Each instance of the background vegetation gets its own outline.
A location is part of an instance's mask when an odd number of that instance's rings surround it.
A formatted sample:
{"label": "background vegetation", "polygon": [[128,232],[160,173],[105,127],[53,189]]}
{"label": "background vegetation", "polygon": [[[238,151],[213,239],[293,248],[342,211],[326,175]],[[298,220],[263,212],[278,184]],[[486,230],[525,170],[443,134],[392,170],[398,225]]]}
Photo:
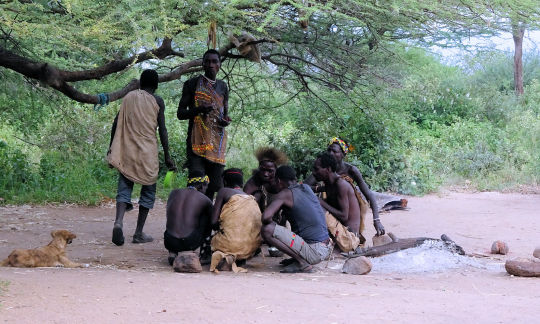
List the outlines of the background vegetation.
{"label": "background vegetation", "polygon": [[[253,153],[259,145],[273,145],[285,151],[302,178],[309,173],[314,156],[326,147],[329,138],[340,135],[352,143],[355,148],[347,160],[359,167],[371,189],[417,195],[435,191],[444,186],[463,185],[481,190],[514,190],[523,185],[538,186],[540,179],[540,65],[537,52],[526,53],[524,60],[524,95],[517,97],[514,92],[512,54],[498,51],[477,52],[461,62],[460,67],[444,65],[439,57],[426,50],[438,39],[416,34],[421,28],[406,30],[399,26],[410,26],[404,19],[415,14],[415,10],[401,15],[394,12],[385,29],[374,34],[373,20],[368,25],[346,12],[326,16],[322,5],[305,7],[310,17],[308,31],[297,28],[298,20],[288,20],[276,5],[264,15],[253,15],[248,19],[259,19],[259,27],[250,31],[275,36],[281,29],[280,42],[261,45],[264,59],[258,64],[227,53],[219,76],[227,81],[231,90],[230,109],[233,122],[229,128],[228,167],[242,167],[247,178],[256,164]],[[0,68],[0,204],[68,202],[94,205],[115,197],[117,172],[108,168],[104,159],[110,139],[110,128],[121,101],[115,101],[96,112],[91,105],[76,102],[40,82],[28,78],[12,69]],[[47,52],[35,38],[41,36],[25,33],[19,26],[11,31],[20,39],[18,52],[36,58],[45,58],[62,67],[92,67],[107,54],[125,56],[131,54],[124,48],[101,47],[109,35],[105,33],[94,35],[91,55],[85,56],[82,48],[72,56],[58,51]],[[185,175],[181,167],[185,161],[185,141],[187,122],[175,119],[183,82],[198,72],[192,71],[171,82],[161,83],[157,93],[164,98],[171,153],[181,171],[174,186],[185,185]],[[164,11],[157,10],[153,28],[139,32],[146,35],[130,47],[143,47],[154,41],[150,35],[157,30],[183,30],[181,49],[187,54],[181,63],[197,58],[207,48],[205,42],[207,21],[219,19],[214,11],[198,24],[188,20],[184,26],[174,19],[159,19]],[[77,86],[87,93],[99,93],[106,89],[118,89],[137,77],[143,68],[154,67],[162,74],[176,68],[173,63],[150,60],[96,80],[82,80]],[[88,30],[104,28],[120,16],[114,13],[89,25]],[[161,188],[166,169],[162,164],[157,194],[165,199],[171,188]],[[223,11],[223,25],[230,26],[237,12]],[[72,34],[66,34],[47,43],[47,48],[66,46],[58,43]],[[18,48],[4,38],[4,47],[14,50]],[[440,19],[450,19],[449,12],[438,12]],[[364,12],[383,10],[374,6],[363,8]],[[141,26],[128,17],[130,29]],[[245,21],[234,28],[249,29]],[[459,40],[458,36],[445,36],[447,40]],[[54,10],[70,10],[61,5]],[[370,27],[363,32],[358,25]],[[83,42],[79,38],[68,45]],[[175,12],[185,18],[188,13]],[[145,3],[139,9],[149,10]],[[280,16],[278,21],[268,18]]]}

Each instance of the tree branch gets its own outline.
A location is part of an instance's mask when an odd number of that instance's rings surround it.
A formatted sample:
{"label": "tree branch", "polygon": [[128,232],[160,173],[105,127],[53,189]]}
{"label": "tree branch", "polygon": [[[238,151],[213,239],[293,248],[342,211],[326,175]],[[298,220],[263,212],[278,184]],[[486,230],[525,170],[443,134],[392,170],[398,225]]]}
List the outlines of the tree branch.
{"label": "tree branch", "polygon": [[[183,56],[183,54],[173,50],[171,46],[171,38],[165,38],[162,44],[159,48],[141,53],[125,59],[112,61],[96,69],[79,71],[69,71],[61,70],[47,63],[38,63],[10,51],[0,46],[0,66],[10,69],[32,79],[38,80],[78,102],[84,103],[95,104],[99,104],[99,97],[96,95],[83,93],[68,83],[85,80],[99,79],[106,76],[123,70],[134,64],[156,58],[163,59],[170,55],[179,56]],[[185,74],[195,72],[202,70],[202,59],[195,59],[182,64],[171,72],[159,76],[159,82],[167,82],[178,79]],[[108,93],[110,102],[120,99],[129,92],[138,88],[139,84],[139,80],[132,80],[124,87],[115,91]],[[234,44],[230,43],[219,50],[221,56],[225,57],[227,52],[234,48]],[[255,42],[270,42],[269,40],[263,39]]]}
{"label": "tree branch", "polygon": [[184,57],[183,53],[176,52],[172,48],[172,40],[169,38],[165,38],[162,43],[161,46],[155,49],[136,54],[128,58],[119,60],[115,60],[95,69],[79,71],[66,71],[60,70],[59,72],[62,79],[66,82],[73,82],[85,80],[99,79],[105,76],[121,71],[134,64],[140,63],[147,60],[156,58],[163,59],[169,56],[175,56]]}

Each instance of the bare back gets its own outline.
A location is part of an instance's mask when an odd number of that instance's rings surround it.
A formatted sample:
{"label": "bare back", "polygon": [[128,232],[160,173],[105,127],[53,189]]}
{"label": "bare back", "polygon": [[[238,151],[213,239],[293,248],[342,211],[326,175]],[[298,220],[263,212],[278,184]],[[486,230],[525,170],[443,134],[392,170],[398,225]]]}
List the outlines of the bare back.
{"label": "bare back", "polygon": [[237,189],[225,187],[219,190],[213,208],[211,220],[211,224],[214,229],[218,229],[218,223],[220,214],[223,207],[229,200],[232,196],[237,194],[241,194],[245,195],[246,193],[240,189]]}
{"label": "bare back", "polygon": [[333,186],[326,185],[327,198],[326,201],[329,205],[344,213],[347,213],[347,221],[343,223],[353,232],[357,233],[359,232],[361,220],[360,207],[353,188],[349,183],[342,179],[338,179]]}
{"label": "bare back", "polygon": [[176,189],[171,192],[167,201],[167,207],[166,214],[167,218],[166,227],[167,231],[172,235],[178,238],[183,238],[188,236],[195,230],[200,228],[201,222],[208,224],[209,222],[212,210],[212,201],[204,194],[194,189],[187,188],[185,189]]}

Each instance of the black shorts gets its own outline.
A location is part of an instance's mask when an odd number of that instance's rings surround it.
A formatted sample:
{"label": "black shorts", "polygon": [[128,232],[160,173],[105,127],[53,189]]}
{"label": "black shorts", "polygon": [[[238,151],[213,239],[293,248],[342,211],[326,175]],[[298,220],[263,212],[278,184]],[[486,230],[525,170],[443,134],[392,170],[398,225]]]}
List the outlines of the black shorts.
{"label": "black shorts", "polygon": [[166,231],[164,233],[164,244],[166,249],[170,252],[176,253],[184,251],[193,251],[200,247],[203,239],[201,234],[198,230],[194,230],[190,235],[184,238],[177,238],[171,235]]}
{"label": "black shorts", "polygon": [[212,162],[204,158],[193,153],[189,146],[186,153],[187,157],[186,166],[187,164],[189,175],[195,170],[197,170],[208,176],[210,181],[208,187],[208,191],[216,192],[223,187],[222,174],[224,170],[224,165],[217,163]]}

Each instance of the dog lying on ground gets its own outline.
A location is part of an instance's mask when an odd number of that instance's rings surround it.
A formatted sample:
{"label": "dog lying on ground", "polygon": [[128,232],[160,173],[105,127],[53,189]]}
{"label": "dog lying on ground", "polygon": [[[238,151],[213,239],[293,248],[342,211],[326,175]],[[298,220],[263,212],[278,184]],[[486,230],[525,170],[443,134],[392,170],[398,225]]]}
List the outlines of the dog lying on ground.
{"label": "dog lying on ground", "polygon": [[72,243],[72,241],[76,236],[76,235],[67,230],[56,230],[51,232],[52,240],[48,245],[40,248],[27,250],[23,249],[16,249],[4,260],[0,264],[0,266],[25,267],[67,267],[71,268],[80,267],[84,265],[73,262],[68,259],[65,252],[66,245]]}

